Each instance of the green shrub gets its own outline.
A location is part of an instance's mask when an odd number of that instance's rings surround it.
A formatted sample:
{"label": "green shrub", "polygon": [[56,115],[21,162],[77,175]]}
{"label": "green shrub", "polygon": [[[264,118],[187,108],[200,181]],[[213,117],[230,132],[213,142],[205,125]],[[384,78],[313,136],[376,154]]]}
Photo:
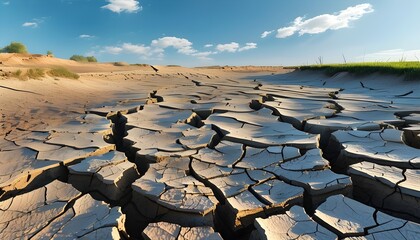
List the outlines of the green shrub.
{"label": "green shrub", "polygon": [[0,52],[7,53],[28,53],[26,46],[21,43],[17,42],[11,42],[9,45],[0,50]]}
{"label": "green shrub", "polygon": [[93,56],[87,56],[86,58],[88,62],[97,62],[97,59]]}
{"label": "green shrub", "polygon": [[137,63],[135,64],[130,64],[130,66],[146,67],[151,66],[148,64],[141,64]]}
{"label": "green shrub", "polygon": [[39,79],[45,76],[44,70],[37,68],[33,69],[29,69],[26,74],[28,78],[37,79]]}
{"label": "green shrub", "polygon": [[125,62],[114,62],[113,65],[116,66],[129,66],[129,64]]}
{"label": "green shrub", "polygon": [[81,55],[74,55],[70,57],[70,61],[71,60],[79,62],[87,62],[87,61],[86,57],[85,57]]}
{"label": "green shrub", "polygon": [[47,52],[47,56],[54,56],[52,51],[48,50]]}
{"label": "green shrub", "polygon": [[74,55],[70,57],[70,60],[73,60],[79,62],[97,62],[97,59],[93,56],[87,56],[87,57],[80,55]]}
{"label": "green shrub", "polygon": [[78,79],[80,76],[76,73],[72,72],[67,69],[60,67],[61,68],[57,68],[51,69],[48,73],[49,75],[55,77],[59,77],[73,79]]}

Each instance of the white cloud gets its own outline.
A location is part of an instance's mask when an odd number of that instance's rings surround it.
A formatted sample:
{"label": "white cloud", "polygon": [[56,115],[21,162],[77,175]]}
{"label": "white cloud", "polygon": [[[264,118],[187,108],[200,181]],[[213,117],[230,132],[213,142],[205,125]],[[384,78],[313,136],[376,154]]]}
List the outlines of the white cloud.
{"label": "white cloud", "polygon": [[144,57],[151,57],[162,58],[164,57],[165,49],[170,48],[176,49],[178,53],[185,55],[197,57],[198,59],[207,60],[212,59],[209,56],[217,53],[208,51],[206,52],[201,52],[193,48],[192,44],[189,40],[184,38],[170,37],[164,37],[157,39],[153,40],[150,45],[140,44],[125,43],[115,46],[108,46],[99,51],[101,53],[105,53],[112,54],[116,55],[125,53],[138,55]]}
{"label": "white cloud", "polygon": [[115,55],[119,55],[118,54],[122,53],[123,49],[124,48],[112,46],[106,46],[101,52],[107,53]]}
{"label": "white cloud", "polygon": [[95,36],[87,34],[83,34],[79,35],[79,38],[84,39],[91,39],[95,37]]}
{"label": "white cloud", "polygon": [[363,56],[359,56],[355,58],[359,61],[361,60],[366,61],[398,61],[402,60],[407,61],[420,61],[420,49],[411,50],[397,49],[393,49],[389,50],[386,50],[367,54]]}
{"label": "white cloud", "polygon": [[239,48],[239,44],[235,42],[230,42],[232,43],[223,44],[219,44],[216,46],[216,50],[218,50],[220,52],[232,52],[230,53],[236,52]]}
{"label": "white cloud", "polygon": [[[365,3],[349,7],[337,13],[331,14],[322,14],[306,20],[302,17],[297,17],[290,26],[288,26],[277,29],[276,38],[286,38],[293,35],[297,33],[300,35],[309,34],[317,34],[322,33],[328,30],[336,30],[350,27],[350,22],[357,20],[364,16],[366,14],[373,12],[374,10],[372,4]],[[266,31],[261,35],[261,39],[262,38],[266,37],[274,31]]]}
{"label": "white cloud", "polygon": [[257,44],[255,43],[246,43],[245,46],[241,47],[239,43],[233,42],[225,44],[219,44],[216,46],[216,50],[219,52],[228,52],[232,53],[245,51],[248,50],[257,48]]}
{"label": "white cloud", "polygon": [[40,18],[35,18],[30,21],[26,22],[22,24],[22,27],[28,27],[35,28],[39,27],[40,24],[44,23],[47,18],[48,17],[42,17]]}
{"label": "white cloud", "polygon": [[135,54],[142,55],[146,56],[151,54],[151,48],[142,44],[141,45],[137,45],[129,43],[125,43],[123,44],[122,45],[122,49],[127,52]]}
{"label": "white cloud", "polygon": [[285,38],[291,36],[297,31],[296,27],[292,27],[294,26],[290,27],[284,27],[277,30],[277,34],[276,37],[279,38]]}
{"label": "white cloud", "polygon": [[255,43],[246,43],[246,44],[245,46],[238,49],[239,52],[246,51],[246,50],[255,49],[257,48],[257,44]]}
{"label": "white cloud", "polygon": [[265,38],[273,33],[275,31],[265,31],[261,34],[261,38]]}
{"label": "white cloud", "polygon": [[215,46],[212,44],[208,44],[204,45],[205,48],[209,48]]}
{"label": "white cloud", "polygon": [[200,52],[192,54],[192,56],[194,56],[198,58],[198,59],[205,60],[211,60],[213,59],[208,56],[216,54],[218,53],[216,52],[206,51],[208,52]]}
{"label": "white cloud", "polygon": [[142,7],[137,0],[108,0],[106,1],[110,3],[102,7],[102,8],[107,9],[113,12],[119,13],[124,12],[130,13],[134,13],[142,10]]}
{"label": "white cloud", "polygon": [[10,2],[8,1],[6,1],[1,3],[4,5],[10,5]]}
{"label": "white cloud", "polygon": [[[257,48],[257,43],[247,43],[241,46],[239,43],[234,42],[226,44],[220,44],[215,47],[216,51],[199,51],[194,48],[192,43],[188,39],[169,36],[171,37],[164,37],[156,39],[151,41],[150,45],[144,44],[139,44],[125,43],[119,44],[115,46],[106,46],[101,49],[97,50],[97,53],[111,54],[115,55],[124,54],[132,54],[137,55],[141,57],[151,59],[149,58],[161,59],[164,57],[166,49],[171,48],[175,49],[179,54],[195,57],[201,60],[212,60],[211,55],[215,55],[224,52],[240,52],[248,50]],[[207,47],[212,47],[213,45]]]}
{"label": "white cloud", "polygon": [[151,46],[155,47],[158,49],[165,49],[169,47],[173,47],[173,48],[177,49],[178,52],[187,55],[191,55],[197,52],[199,52],[198,51],[192,48],[192,43],[188,40],[184,38],[170,37],[164,37],[152,41]]}
{"label": "white cloud", "polygon": [[22,24],[22,27],[30,27],[34,28],[38,27],[38,23],[34,22],[26,22]]}

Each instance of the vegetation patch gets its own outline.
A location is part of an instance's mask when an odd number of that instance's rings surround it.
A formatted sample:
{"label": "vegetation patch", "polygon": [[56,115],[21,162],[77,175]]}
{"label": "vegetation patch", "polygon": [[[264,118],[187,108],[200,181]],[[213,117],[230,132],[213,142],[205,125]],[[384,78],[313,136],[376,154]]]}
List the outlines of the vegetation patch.
{"label": "vegetation patch", "polygon": [[302,66],[299,68],[302,70],[320,70],[324,71],[327,75],[332,76],[338,73],[343,72],[347,72],[358,75],[366,75],[374,73],[388,74],[401,75],[408,79],[420,79],[420,62],[406,62],[403,61],[399,62],[375,62],[357,63],[335,64],[325,64]]}
{"label": "vegetation patch", "polygon": [[87,56],[87,57],[80,55],[74,55],[70,57],[70,61],[71,60],[79,62],[97,62],[97,59],[93,56]]}
{"label": "vegetation patch", "polygon": [[9,45],[4,47],[5,48],[0,49],[0,53],[28,53],[27,49],[25,45],[19,42],[11,42]]}
{"label": "vegetation patch", "polygon": [[125,62],[114,62],[113,65],[116,66],[129,66],[129,64]]}
{"label": "vegetation patch", "polygon": [[26,70],[26,72],[21,70],[22,69],[15,70],[17,71],[7,73],[6,76],[9,77],[16,78],[21,80],[36,79],[40,79],[44,77],[45,77],[45,72],[43,69],[37,68],[34,68]]}
{"label": "vegetation patch", "polygon": [[26,74],[27,77],[31,79],[39,79],[43,77],[45,77],[45,73],[43,69],[36,68],[34,69],[29,69]]}
{"label": "vegetation patch", "polygon": [[72,79],[78,79],[80,76],[76,73],[72,72],[67,69],[61,67],[59,68],[55,68],[48,71],[48,75],[55,77],[58,77]]}
{"label": "vegetation patch", "polygon": [[17,78],[21,78],[22,76],[22,70],[19,69],[17,70],[16,71],[11,73],[11,76]]}
{"label": "vegetation patch", "polygon": [[151,66],[148,64],[141,64],[137,63],[135,64],[130,64],[130,66],[146,67]]}

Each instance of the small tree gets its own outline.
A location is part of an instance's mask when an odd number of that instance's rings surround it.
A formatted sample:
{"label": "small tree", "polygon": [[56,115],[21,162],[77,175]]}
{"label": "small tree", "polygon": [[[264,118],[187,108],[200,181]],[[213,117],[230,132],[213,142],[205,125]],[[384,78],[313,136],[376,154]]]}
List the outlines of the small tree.
{"label": "small tree", "polygon": [[26,46],[21,43],[17,42],[10,42],[12,43],[2,49],[1,52],[10,53],[28,53]]}
{"label": "small tree", "polygon": [[52,51],[48,50],[47,52],[47,56],[54,56]]}

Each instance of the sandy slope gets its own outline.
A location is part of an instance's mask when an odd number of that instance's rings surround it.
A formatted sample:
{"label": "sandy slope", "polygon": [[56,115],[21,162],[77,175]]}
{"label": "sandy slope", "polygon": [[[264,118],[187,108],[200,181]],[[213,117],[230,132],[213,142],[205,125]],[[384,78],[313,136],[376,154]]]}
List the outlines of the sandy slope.
{"label": "sandy slope", "polygon": [[[192,68],[155,66],[159,69],[158,73],[151,66],[116,66],[112,63],[83,63],[41,55],[17,54],[0,54],[0,137],[14,128],[33,129],[42,128],[48,125],[54,126],[73,118],[72,113],[82,114],[87,108],[96,106],[106,102],[119,100],[117,96],[135,92],[142,87],[141,80],[147,78],[157,78],[157,82],[161,76],[166,78],[177,77],[200,75],[217,78],[229,78],[236,79],[256,75],[260,75],[261,71],[267,71],[268,74],[286,71],[279,67],[272,68],[250,67],[218,68]],[[8,72],[33,68],[51,69],[58,66],[63,67],[81,75],[79,80],[53,78],[48,76],[40,80],[31,79],[26,81],[11,78],[3,75]]]}

